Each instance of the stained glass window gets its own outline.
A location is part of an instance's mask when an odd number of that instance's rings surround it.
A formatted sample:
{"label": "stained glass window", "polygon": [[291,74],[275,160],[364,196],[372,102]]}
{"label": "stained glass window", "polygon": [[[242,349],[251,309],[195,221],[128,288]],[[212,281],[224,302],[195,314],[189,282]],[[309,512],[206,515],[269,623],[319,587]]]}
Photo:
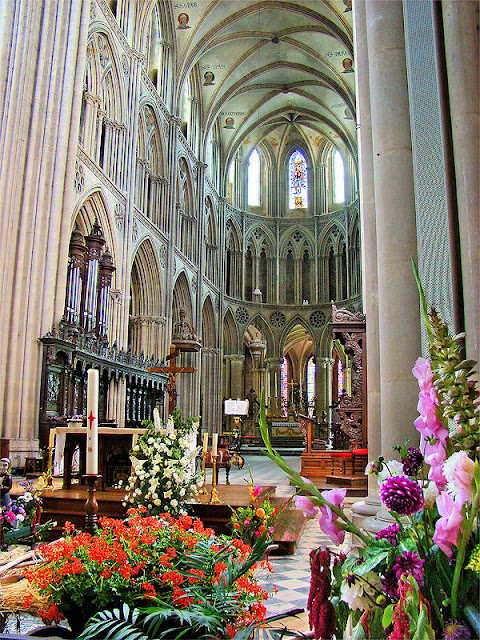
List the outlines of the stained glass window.
{"label": "stained glass window", "polygon": [[289,394],[288,379],[288,361],[285,356],[281,365],[281,403],[282,409],[284,416],[288,415]]}
{"label": "stained glass window", "polygon": [[304,157],[300,151],[296,150],[290,157],[289,162],[289,209],[302,209],[308,207],[307,188],[307,163]]}
{"label": "stained glass window", "polygon": [[249,159],[247,180],[248,190],[248,206],[260,206],[260,155],[257,149],[254,149],[250,155]]}
{"label": "stained glass window", "polygon": [[308,407],[309,415],[313,416],[314,412],[315,394],[315,376],[316,366],[312,355],[308,361],[307,368],[307,389]]}
{"label": "stained glass window", "polygon": [[338,397],[340,397],[344,395],[345,391],[345,378],[344,373],[343,364],[341,360],[339,360],[338,363]]}
{"label": "stained glass window", "polygon": [[334,152],[334,198],[336,203],[345,202],[345,179],[344,164],[343,160],[342,155],[338,149]]}

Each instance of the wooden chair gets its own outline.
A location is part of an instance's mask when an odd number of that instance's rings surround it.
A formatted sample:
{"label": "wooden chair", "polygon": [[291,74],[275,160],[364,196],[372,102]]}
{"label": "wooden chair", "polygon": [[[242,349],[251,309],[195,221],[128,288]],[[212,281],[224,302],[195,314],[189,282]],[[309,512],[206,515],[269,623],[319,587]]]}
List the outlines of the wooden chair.
{"label": "wooden chair", "polygon": [[[231,454],[229,450],[225,447],[218,446],[218,455],[216,467],[216,481],[218,485],[218,477],[220,468],[225,469],[226,483],[228,485],[230,484],[229,480],[229,476],[231,465]],[[208,468],[213,468],[213,463],[211,455],[211,451],[210,448],[207,452],[205,467]]]}
{"label": "wooden chair", "polygon": [[360,470],[362,474],[366,465],[368,461],[368,442],[352,442],[352,451],[351,449],[352,457],[352,472],[354,476],[356,473],[356,464],[358,460],[361,462],[363,461],[363,465]]}
{"label": "wooden chair", "polygon": [[[330,453],[331,463],[331,474],[334,475],[334,464],[335,460],[341,461],[343,468],[343,475],[347,474],[346,473],[346,464],[348,461],[352,462],[352,452],[347,450],[343,451],[338,451]],[[353,469],[353,462],[352,464],[352,471]]]}
{"label": "wooden chair", "polygon": [[[356,466],[358,461],[364,461],[365,465],[368,460],[368,451],[367,442],[354,442],[352,441],[350,449],[343,451],[336,451],[330,454],[331,458],[331,473],[334,474],[334,461],[339,459],[342,463],[343,471],[344,476],[346,473],[346,463],[350,460],[352,475],[356,475],[357,471]],[[360,470],[363,473],[364,467]]]}

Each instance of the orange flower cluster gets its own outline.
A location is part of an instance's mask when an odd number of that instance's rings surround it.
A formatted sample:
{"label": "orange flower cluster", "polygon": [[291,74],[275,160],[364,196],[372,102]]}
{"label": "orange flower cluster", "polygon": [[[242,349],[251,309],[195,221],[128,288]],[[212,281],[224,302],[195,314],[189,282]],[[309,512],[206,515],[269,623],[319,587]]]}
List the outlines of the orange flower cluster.
{"label": "orange flower cluster", "polygon": [[[68,617],[70,612],[81,611],[89,617],[99,611],[126,603],[136,606],[144,601],[158,598],[177,607],[184,608],[210,596],[212,583],[225,584],[224,573],[228,566],[227,557],[235,565],[249,555],[251,548],[238,539],[215,538],[212,530],[204,528],[203,522],[181,515],[177,520],[167,513],[157,517],[147,516],[145,508],[129,510],[126,522],[106,517],[100,519],[100,527],[95,535],[79,532],[68,522],[65,527],[65,538],[42,546],[41,551],[47,563],[40,569],[30,570],[25,576],[43,595],[47,595],[51,604],[42,611],[42,615],[48,622],[58,620],[62,612]],[[238,579],[232,588],[233,599],[237,604],[230,621],[233,629],[265,616],[265,609],[261,603],[268,595],[256,584],[254,576],[255,564],[247,574]],[[196,557],[202,554],[202,564],[196,568],[190,557],[194,551]]]}

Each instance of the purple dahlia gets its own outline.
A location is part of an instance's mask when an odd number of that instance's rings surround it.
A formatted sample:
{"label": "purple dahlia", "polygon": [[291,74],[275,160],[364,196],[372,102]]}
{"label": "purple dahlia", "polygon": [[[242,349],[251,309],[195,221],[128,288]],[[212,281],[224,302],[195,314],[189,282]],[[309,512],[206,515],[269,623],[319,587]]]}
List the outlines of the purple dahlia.
{"label": "purple dahlia", "polygon": [[385,573],[385,574],[381,579],[382,584],[384,588],[385,594],[389,597],[393,599],[398,597],[398,582],[396,572],[392,569]]}
{"label": "purple dahlia", "polygon": [[376,540],[385,539],[393,546],[396,547],[398,544],[398,539],[397,537],[400,529],[399,524],[395,523],[383,529],[376,534]]}
{"label": "purple dahlia", "polygon": [[423,456],[419,449],[414,447],[409,447],[407,450],[407,456],[404,458],[402,458],[403,467],[403,471],[405,475],[410,476],[415,476],[420,469],[423,463]]}
{"label": "purple dahlia", "polygon": [[397,476],[388,478],[383,483],[381,487],[381,499],[388,509],[402,515],[412,515],[421,509],[424,503],[422,490],[416,482],[405,476]]}
{"label": "purple dahlia", "polygon": [[395,563],[391,569],[395,571],[397,580],[400,580],[401,576],[405,574],[408,575],[412,575],[420,586],[424,586],[424,572],[423,565],[425,561],[416,553],[409,551],[403,551],[401,555],[397,557]]}

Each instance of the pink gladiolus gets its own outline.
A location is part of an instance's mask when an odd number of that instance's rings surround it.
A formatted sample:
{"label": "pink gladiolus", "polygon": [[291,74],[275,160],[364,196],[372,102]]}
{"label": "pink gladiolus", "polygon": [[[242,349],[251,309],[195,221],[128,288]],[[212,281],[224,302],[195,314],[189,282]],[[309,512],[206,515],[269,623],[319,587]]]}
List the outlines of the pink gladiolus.
{"label": "pink gladiolus", "polygon": [[431,387],[433,383],[433,374],[430,363],[429,359],[419,357],[416,361],[413,369],[412,370],[413,375],[418,379],[420,388],[422,391]]}
{"label": "pink gladiolus", "polygon": [[9,524],[13,524],[14,523],[16,518],[14,513],[13,512],[9,510],[10,511],[6,511],[4,515],[5,518]]}
{"label": "pink gladiolus", "polygon": [[424,451],[424,457],[425,463],[431,467],[429,471],[428,477],[440,488],[444,487],[447,481],[443,473],[443,464],[446,458],[446,451],[444,445],[441,441],[438,441],[433,445],[427,442],[422,437],[421,450]]}
{"label": "pink gladiolus", "polygon": [[318,511],[314,506],[312,502],[308,497],[302,496],[295,496],[295,503],[297,508],[302,510],[304,517],[311,517],[315,516]]}
{"label": "pink gladiolus", "polygon": [[246,519],[244,522],[244,525],[247,529],[250,525],[250,520]]}
{"label": "pink gladiolus", "polygon": [[[325,534],[329,536],[332,541],[335,545],[340,545],[343,541],[346,533],[333,522],[338,518],[338,515],[332,511],[329,505],[325,504],[320,507],[320,511],[319,524],[320,528]],[[327,491],[323,491],[321,494],[324,499],[334,506],[343,507],[343,502],[347,491],[345,487],[341,489],[334,489]]]}
{"label": "pink gladiolus", "polygon": [[436,502],[440,516],[442,516],[436,523],[435,531],[433,540],[449,558],[452,554],[452,545],[456,545],[462,522],[461,506],[457,504],[447,492],[443,491],[437,498]]}

